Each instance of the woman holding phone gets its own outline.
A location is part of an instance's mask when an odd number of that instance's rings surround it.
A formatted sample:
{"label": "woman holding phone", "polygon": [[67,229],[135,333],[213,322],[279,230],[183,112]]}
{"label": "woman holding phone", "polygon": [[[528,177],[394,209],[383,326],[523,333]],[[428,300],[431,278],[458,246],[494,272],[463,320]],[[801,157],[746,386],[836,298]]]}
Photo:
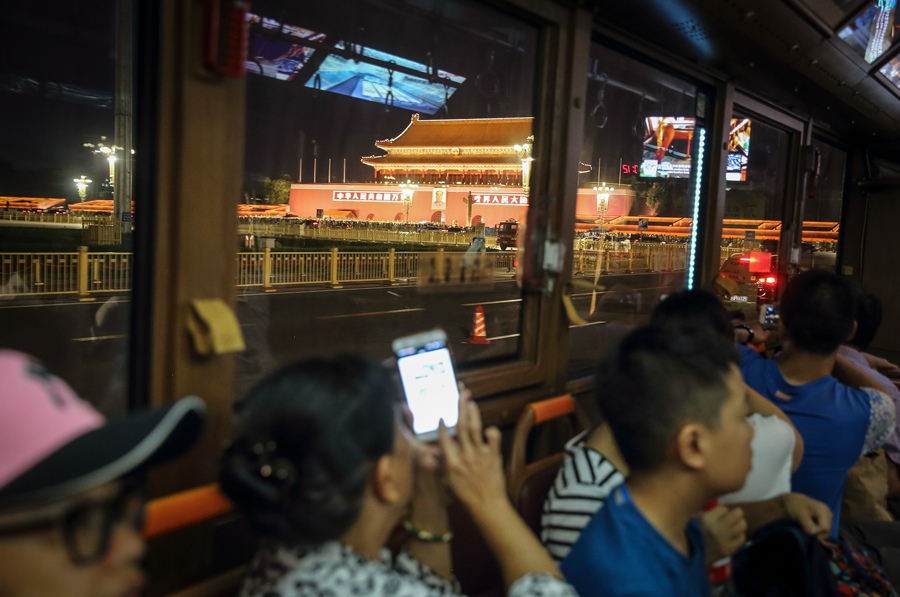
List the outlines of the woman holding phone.
{"label": "woman holding phone", "polygon": [[[411,421],[400,391],[388,371],[376,363],[354,356],[308,360],[285,367],[260,383],[239,408],[238,432],[224,456],[220,485],[261,533],[263,541],[241,592],[241,597],[360,594],[405,597],[460,594],[450,571],[450,540],[444,491],[445,481],[470,513],[501,565],[509,595],[575,596],[574,590],[562,581],[556,565],[513,508],[506,495],[500,450],[500,433],[495,427],[482,432],[481,417],[468,392],[463,392],[455,441],[442,426],[438,446],[422,446],[411,432]],[[394,558],[385,547],[397,526],[405,528],[408,541]]]}

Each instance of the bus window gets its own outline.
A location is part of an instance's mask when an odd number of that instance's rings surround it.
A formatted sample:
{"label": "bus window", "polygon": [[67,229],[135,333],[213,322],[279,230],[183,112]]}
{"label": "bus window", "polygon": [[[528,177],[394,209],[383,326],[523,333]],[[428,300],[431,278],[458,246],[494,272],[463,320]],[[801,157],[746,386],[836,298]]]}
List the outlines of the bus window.
{"label": "bus window", "polygon": [[0,347],[17,349],[36,356],[104,414],[119,414],[128,408],[131,297],[134,257],[132,250],[132,111],[131,51],[133,22],[127,2],[101,1],[86,3],[17,4],[0,23],[0,37],[5,45],[3,91],[0,95],[0,113],[7,114],[0,150],[0,301],[3,305]]}
{"label": "bus window", "polygon": [[[332,215],[313,228],[283,219],[270,223],[259,217],[240,217],[239,233],[256,235],[257,243],[240,247],[238,316],[252,342],[238,372],[240,389],[245,389],[270,368],[294,358],[345,351],[362,352],[377,358],[389,358],[392,339],[440,325],[447,333],[456,359],[461,365],[520,356],[522,292],[517,284],[508,220],[525,221],[531,201],[530,178],[540,27],[518,17],[470,0],[450,0],[427,12],[411,3],[350,0],[308,8],[307,3],[255,2],[250,20],[247,90],[244,187],[254,202],[283,204],[302,221],[319,213]],[[488,344],[473,342],[477,306],[481,307]],[[474,237],[481,237],[486,248],[478,260],[466,255]],[[348,30],[347,14],[367,27]]]}
{"label": "bus window", "polygon": [[569,337],[569,375],[591,371],[609,342],[618,335],[619,323],[630,325],[645,321],[661,296],[686,285],[687,245],[693,201],[691,177],[698,160],[692,155],[696,86],[680,78],[671,70],[663,71],[595,42],[591,47],[584,134],[575,221],[576,230],[574,252],[573,277],[596,284],[599,289],[574,292],[571,298],[576,311],[589,325],[571,326]]}

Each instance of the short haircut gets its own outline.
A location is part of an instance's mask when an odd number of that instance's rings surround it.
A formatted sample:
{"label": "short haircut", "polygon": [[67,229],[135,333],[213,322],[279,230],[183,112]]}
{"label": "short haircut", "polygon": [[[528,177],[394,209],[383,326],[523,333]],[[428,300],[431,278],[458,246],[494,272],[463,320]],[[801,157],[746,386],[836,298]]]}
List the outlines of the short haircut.
{"label": "short haircut", "polygon": [[220,478],[221,487],[263,536],[302,545],[307,545],[338,539],[358,518],[365,490],[375,463],[380,457],[392,452],[397,414],[396,406],[402,395],[394,378],[380,364],[355,356],[345,355],[332,358],[309,359],[289,365],[261,381],[239,407],[238,427],[234,440],[224,453]]}
{"label": "short haircut", "polygon": [[849,282],[832,272],[824,270],[810,270],[799,274],[788,283],[781,300],[781,320],[792,343],[799,349],[812,354],[829,355],[835,352],[843,342],[847,341],[852,332],[855,314],[855,302],[852,288]]}
{"label": "short haircut", "polygon": [[668,326],[687,329],[708,328],[732,344],[734,340],[734,332],[730,317],[722,302],[715,294],[703,289],[680,290],[669,295],[655,307],[651,316],[651,324],[659,326]]}
{"label": "short haircut", "polygon": [[882,321],[883,313],[883,306],[881,300],[872,292],[858,284],[852,284],[856,304],[855,319],[857,325],[855,334],[849,342],[861,350],[867,349],[873,341]]}
{"label": "short haircut", "polygon": [[663,463],[670,444],[681,427],[690,422],[698,422],[712,429],[717,428],[721,420],[721,408],[728,395],[726,377],[739,360],[734,345],[708,329],[682,330],[666,327],[649,326],[632,331],[601,363],[597,377],[597,403],[611,429],[624,458],[633,472],[651,472],[658,469]]}

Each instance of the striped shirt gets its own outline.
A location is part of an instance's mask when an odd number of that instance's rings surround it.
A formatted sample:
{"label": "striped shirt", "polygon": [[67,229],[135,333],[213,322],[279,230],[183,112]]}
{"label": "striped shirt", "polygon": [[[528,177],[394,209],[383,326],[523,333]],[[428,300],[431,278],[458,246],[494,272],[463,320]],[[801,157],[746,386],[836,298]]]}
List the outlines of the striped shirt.
{"label": "striped shirt", "polygon": [[566,443],[566,457],[544,503],[541,521],[541,540],[555,560],[562,562],[592,517],[604,504],[608,496],[624,481],[624,477],[609,460],[597,451],[582,444],[591,430],[587,430]]}

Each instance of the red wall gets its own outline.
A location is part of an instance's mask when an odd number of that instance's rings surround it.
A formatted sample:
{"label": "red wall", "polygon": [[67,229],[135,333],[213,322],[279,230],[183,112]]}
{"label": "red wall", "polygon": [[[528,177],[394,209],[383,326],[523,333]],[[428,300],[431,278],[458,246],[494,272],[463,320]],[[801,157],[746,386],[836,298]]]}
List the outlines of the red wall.
{"label": "red wall", "polygon": [[[317,209],[327,210],[355,210],[359,219],[368,219],[368,214],[374,214],[374,220],[393,221],[398,213],[402,214],[399,221],[406,221],[406,207],[401,201],[358,201],[334,200],[334,193],[398,194],[401,189],[396,185],[325,184],[321,185],[295,184],[291,187],[290,202],[290,211],[302,217],[315,217]],[[472,205],[472,217],[480,215],[487,226],[494,226],[500,222],[511,218],[522,222],[526,219],[527,205],[509,204],[511,197],[519,198],[523,196],[521,188],[509,187],[494,189],[461,185],[447,187],[447,197],[444,221],[449,224],[457,220],[461,226],[465,224],[467,207],[463,200],[471,192],[473,196],[484,196],[489,194],[492,198],[496,197],[498,203],[476,204]],[[409,222],[430,221],[434,212],[432,205],[433,186],[420,185],[414,194],[409,213]],[[500,203],[505,195],[507,204]]]}
{"label": "red wall", "polygon": [[[334,200],[335,193],[376,195],[399,194],[400,189],[397,185],[359,184],[292,184],[290,198],[290,211],[302,217],[315,217],[317,209],[328,210],[354,210],[359,219],[368,219],[369,214],[374,214],[374,220],[394,221],[397,214],[401,214],[400,221],[405,221],[406,207],[401,201],[356,201]],[[472,217],[480,215],[487,226],[494,226],[499,222],[511,219],[522,221],[526,219],[527,205],[502,204],[505,195],[507,201],[524,196],[520,187],[500,187],[494,189],[476,186],[447,186],[447,203],[444,212],[444,221],[451,224],[455,219],[461,225],[465,225],[467,205],[462,200],[469,195],[491,197],[491,203],[472,205]],[[409,214],[409,222],[430,221],[434,212],[432,208],[432,194],[434,186],[420,185],[415,192]],[[629,215],[635,197],[630,190],[623,189],[611,194],[608,201],[607,216]],[[585,220],[599,217],[597,209],[596,193],[590,189],[578,189],[576,214],[579,219]]]}

